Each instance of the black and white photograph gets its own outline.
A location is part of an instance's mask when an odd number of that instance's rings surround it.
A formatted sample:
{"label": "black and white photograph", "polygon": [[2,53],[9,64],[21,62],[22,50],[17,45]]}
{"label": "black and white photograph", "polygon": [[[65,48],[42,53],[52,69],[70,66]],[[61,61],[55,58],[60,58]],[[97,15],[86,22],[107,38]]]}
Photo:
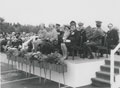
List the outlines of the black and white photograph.
{"label": "black and white photograph", "polygon": [[0,0],[0,88],[120,88],[120,0]]}

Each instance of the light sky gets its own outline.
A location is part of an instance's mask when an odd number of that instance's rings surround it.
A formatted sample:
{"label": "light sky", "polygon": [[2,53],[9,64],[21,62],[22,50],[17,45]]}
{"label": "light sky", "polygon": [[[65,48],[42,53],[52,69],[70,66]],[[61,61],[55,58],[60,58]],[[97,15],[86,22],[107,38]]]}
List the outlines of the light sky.
{"label": "light sky", "polygon": [[103,26],[107,26],[108,23],[113,23],[113,25],[118,27],[119,29],[120,27],[120,0],[0,0],[0,17],[2,17],[8,22],[16,23],[18,22],[22,24],[27,24],[38,25],[41,23],[45,23],[46,25],[50,23],[54,23],[67,24],[72,20],[74,20],[77,22],[83,22],[85,25],[86,26],[88,25],[95,26],[95,22],[96,20],[100,20],[103,21]]}

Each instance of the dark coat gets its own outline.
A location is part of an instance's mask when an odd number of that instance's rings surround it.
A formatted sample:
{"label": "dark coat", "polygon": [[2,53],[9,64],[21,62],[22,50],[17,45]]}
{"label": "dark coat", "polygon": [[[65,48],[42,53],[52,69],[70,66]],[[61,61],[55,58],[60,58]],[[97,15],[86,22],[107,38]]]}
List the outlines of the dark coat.
{"label": "dark coat", "polygon": [[6,46],[7,44],[7,39],[5,39],[1,41],[1,47],[2,45]]}
{"label": "dark coat", "polygon": [[4,40],[0,41],[0,51],[3,52],[4,50],[3,46],[6,46],[8,41],[6,40],[8,39],[2,39]]}
{"label": "dark coat", "polygon": [[79,30],[81,31],[75,30],[73,34],[71,33],[69,37],[67,38],[71,40],[71,44],[76,46],[80,46],[81,45],[85,42],[87,41],[86,33],[84,29]]}
{"label": "dark coat", "polygon": [[86,32],[84,29],[79,30],[81,31],[76,31],[76,41],[78,46],[80,45],[84,45],[82,44],[87,41]]}
{"label": "dark coat", "polygon": [[76,46],[78,41],[77,40],[76,35],[77,37],[77,30],[75,30],[75,31],[70,33],[69,37],[67,39],[71,40],[70,44],[73,46]]}
{"label": "dark coat", "polygon": [[113,29],[107,32],[107,42],[109,46],[112,45],[117,45],[119,41],[119,38],[118,31],[114,29]]}

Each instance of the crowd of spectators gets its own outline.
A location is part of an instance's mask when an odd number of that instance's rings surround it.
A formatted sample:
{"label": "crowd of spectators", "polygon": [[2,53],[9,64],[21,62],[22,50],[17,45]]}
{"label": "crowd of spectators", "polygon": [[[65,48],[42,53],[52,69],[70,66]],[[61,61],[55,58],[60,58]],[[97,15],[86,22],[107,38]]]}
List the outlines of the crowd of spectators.
{"label": "crowd of spectators", "polygon": [[[114,28],[113,24],[111,23],[107,24],[109,29],[106,33],[102,27],[102,22],[100,21],[96,21],[96,27],[91,28],[90,26],[86,27],[84,27],[84,23],[80,22],[78,24],[74,21],[71,21],[69,25],[65,25],[61,26],[60,24],[49,24],[49,25],[47,28],[44,23],[40,25],[41,28],[38,33],[34,33],[32,32],[28,33],[24,32],[13,32],[10,34],[2,32],[0,35],[0,46],[1,52],[4,52],[9,46],[17,48],[18,50],[25,49],[28,51],[26,52],[35,52],[39,51],[44,54],[48,54],[54,52],[58,52],[64,56],[68,56],[64,59],[68,59],[67,57],[70,56],[76,56],[80,55],[81,58],[87,58],[92,59],[95,57],[93,53],[94,52],[96,53],[98,49],[97,45],[98,46],[103,46],[107,48],[108,50],[109,51],[116,46],[119,42],[119,38],[118,29]],[[100,56],[102,57],[104,56],[104,52],[102,51],[100,51]],[[111,52],[107,52],[108,54]]]}

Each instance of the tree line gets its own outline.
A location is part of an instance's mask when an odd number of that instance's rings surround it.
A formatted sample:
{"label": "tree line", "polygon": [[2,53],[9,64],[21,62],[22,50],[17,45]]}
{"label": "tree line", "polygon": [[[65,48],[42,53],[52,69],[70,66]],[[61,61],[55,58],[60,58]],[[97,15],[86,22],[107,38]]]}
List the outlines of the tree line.
{"label": "tree line", "polygon": [[28,33],[31,32],[36,33],[40,30],[40,26],[38,25],[39,26],[27,25],[23,25],[19,23],[12,23],[6,22],[4,18],[0,17],[0,33],[5,32],[6,33],[19,32],[24,32]]}

